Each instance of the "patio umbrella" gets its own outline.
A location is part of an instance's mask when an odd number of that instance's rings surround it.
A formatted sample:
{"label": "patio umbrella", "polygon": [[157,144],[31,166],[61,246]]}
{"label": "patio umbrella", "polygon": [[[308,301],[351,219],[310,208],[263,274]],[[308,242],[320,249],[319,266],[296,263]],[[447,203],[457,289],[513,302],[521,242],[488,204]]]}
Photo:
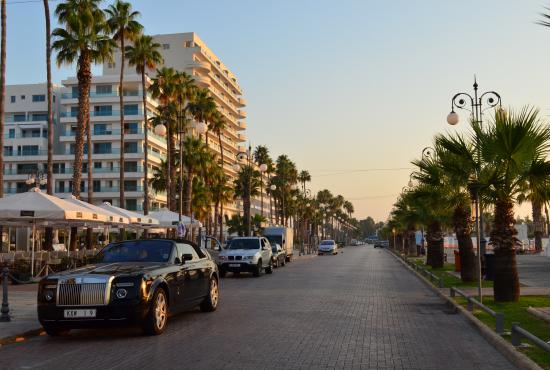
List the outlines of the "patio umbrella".
{"label": "patio umbrella", "polygon": [[114,206],[107,202],[105,202],[99,207],[103,209],[119,215],[128,219],[131,224],[142,227],[158,226],[160,221],[150,216],[145,216],[136,212],[131,211],[121,208]]}
{"label": "patio umbrella", "polygon": [[19,226],[27,226],[32,225],[33,236],[32,241],[31,264],[31,276],[34,272],[34,259],[36,226],[69,225],[81,225],[103,223],[107,217],[87,208],[68,202],[57,197],[42,193],[39,188],[33,188],[29,192],[21,193],[6,197],[0,199],[0,220],[3,224]]}
{"label": "patio umbrella", "polygon": [[[149,213],[150,216],[153,217],[159,221],[159,226],[166,228],[177,228],[179,221],[179,214],[175,212],[169,210],[165,208],[155,211]],[[191,220],[189,216],[182,215],[182,222],[185,226],[190,227],[188,226],[195,227],[200,227],[203,225],[197,220]]]}
{"label": "patio umbrella", "polygon": [[122,225],[126,225],[130,223],[130,219],[119,214],[112,212],[109,210],[83,201],[78,199],[73,195],[69,195],[71,197],[61,198],[66,201],[85,208],[89,209],[89,210],[105,216],[105,222],[111,224]]}

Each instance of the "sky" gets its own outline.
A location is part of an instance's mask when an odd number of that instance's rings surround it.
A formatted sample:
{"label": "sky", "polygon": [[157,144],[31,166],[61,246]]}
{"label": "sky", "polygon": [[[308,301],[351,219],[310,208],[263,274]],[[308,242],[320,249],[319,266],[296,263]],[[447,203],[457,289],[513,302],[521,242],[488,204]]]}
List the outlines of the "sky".
{"label": "sky", "polygon": [[[411,161],[419,157],[437,133],[467,130],[467,112],[461,111],[461,123],[453,128],[445,123],[452,97],[457,92],[471,92],[475,73],[481,91],[494,90],[501,94],[504,106],[518,108],[528,104],[539,108],[545,119],[550,119],[550,29],[535,24],[548,1],[542,0],[464,0],[460,1],[422,0],[377,1],[367,0],[220,0],[198,1],[164,0],[136,0],[130,2],[142,15],[140,20],[148,34],[195,32],[237,76],[248,103],[247,133],[253,146],[266,144],[274,157],[285,153],[301,168],[312,174],[311,190],[315,192],[325,188],[353,202],[358,218],[372,217],[376,220],[386,220],[397,197],[408,181],[412,168]],[[35,83],[45,81],[44,16],[42,0],[7,0],[7,84]],[[54,83],[75,74],[74,67],[66,66],[53,71]],[[52,13],[59,1],[50,1]],[[518,211],[524,215],[530,210],[524,207]]]}

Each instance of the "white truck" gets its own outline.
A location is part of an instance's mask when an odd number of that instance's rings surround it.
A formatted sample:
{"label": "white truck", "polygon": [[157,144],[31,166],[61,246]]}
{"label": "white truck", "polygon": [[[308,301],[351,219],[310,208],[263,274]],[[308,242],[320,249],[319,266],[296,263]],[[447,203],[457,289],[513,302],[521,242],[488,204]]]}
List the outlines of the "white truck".
{"label": "white truck", "polygon": [[269,240],[271,244],[279,244],[283,249],[286,253],[286,261],[290,262],[292,258],[294,249],[293,246],[293,229],[285,227],[266,227],[263,231],[263,236]]}

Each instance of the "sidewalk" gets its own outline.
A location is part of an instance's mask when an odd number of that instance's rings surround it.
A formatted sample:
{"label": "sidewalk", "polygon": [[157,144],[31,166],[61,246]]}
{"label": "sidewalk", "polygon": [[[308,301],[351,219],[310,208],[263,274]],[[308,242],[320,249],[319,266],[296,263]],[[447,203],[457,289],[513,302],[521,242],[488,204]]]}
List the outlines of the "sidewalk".
{"label": "sidewalk", "polygon": [[37,284],[30,284],[26,285],[9,285],[8,292],[8,298],[11,320],[10,322],[0,322],[0,345],[10,341],[15,337],[33,331],[37,331],[41,329],[40,323],[38,322],[36,308],[36,296]]}

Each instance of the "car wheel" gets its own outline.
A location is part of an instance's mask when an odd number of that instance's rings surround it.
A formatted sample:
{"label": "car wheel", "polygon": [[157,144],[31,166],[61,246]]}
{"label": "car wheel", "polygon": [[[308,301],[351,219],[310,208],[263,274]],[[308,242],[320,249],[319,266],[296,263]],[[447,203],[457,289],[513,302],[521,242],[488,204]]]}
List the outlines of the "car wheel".
{"label": "car wheel", "polygon": [[53,337],[65,335],[69,334],[70,331],[71,330],[63,327],[47,325],[43,325],[44,330],[48,335]]}
{"label": "car wheel", "polygon": [[168,317],[168,302],[167,297],[165,292],[163,288],[158,288],[154,293],[150,308],[148,313],[143,324],[143,331],[148,335],[158,335],[165,331]]}
{"label": "car wheel", "polygon": [[219,298],[219,287],[217,279],[211,276],[209,288],[210,286],[209,292],[207,296],[201,304],[200,307],[201,311],[206,312],[212,312],[216,310],[218,304]]}
{"label": "car wheel", "polygon": [[261,275],[262,269],[262,261],[260,260],[257,265],[253,272],[253,276],[258,277]]}
{"label": "car wheel", "polygon": [[270,261],[269,265],[265,268],[265,272],[268,274],[272,274],[273,272],[273,263],[270,259]]}

